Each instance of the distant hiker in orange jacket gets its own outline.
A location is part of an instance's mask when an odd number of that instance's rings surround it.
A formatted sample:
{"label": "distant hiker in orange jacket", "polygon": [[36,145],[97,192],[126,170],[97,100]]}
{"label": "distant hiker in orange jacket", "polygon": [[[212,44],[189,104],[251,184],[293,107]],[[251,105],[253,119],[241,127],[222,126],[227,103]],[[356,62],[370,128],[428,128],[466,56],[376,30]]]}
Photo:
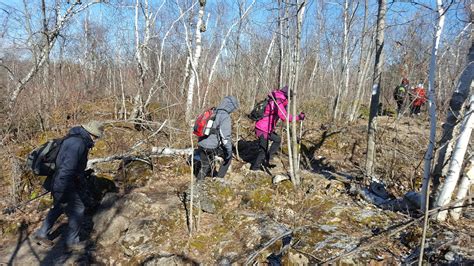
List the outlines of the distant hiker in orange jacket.
{"label": "distant hiker in orange jacket", "polygon": [[411,108],[411,114],[416,115],[420,115],[421,107],[426,103],[427,99],[426,94],[426,89],[425,91],[424,86],[421,82],[413,89],[412,96],[413,98]]}

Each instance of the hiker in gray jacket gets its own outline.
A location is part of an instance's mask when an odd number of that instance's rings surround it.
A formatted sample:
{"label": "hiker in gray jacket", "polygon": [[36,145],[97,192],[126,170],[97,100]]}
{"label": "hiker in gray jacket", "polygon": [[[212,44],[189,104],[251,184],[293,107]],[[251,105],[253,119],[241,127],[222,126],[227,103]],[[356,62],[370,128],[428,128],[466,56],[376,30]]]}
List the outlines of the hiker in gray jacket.
{"label": "hiker in gray jacket", "polygon": [[212,171],[211,175],[214,176],[214,157],[217,155],[224,158],[224,162],[218,170],[217,177],[223,178],[225,175],[231,163],[232,155],[232,140],[231,136],[232,130],[232,126],[230,114],[239,107],[238,100],[233,96],[226,96],[216,109],[216,117],[212,127],[211,135],[199,138],[198,145],[201,164],[201,168],[197,176],[198,181],[202,181],[208,174],[211,169]]}

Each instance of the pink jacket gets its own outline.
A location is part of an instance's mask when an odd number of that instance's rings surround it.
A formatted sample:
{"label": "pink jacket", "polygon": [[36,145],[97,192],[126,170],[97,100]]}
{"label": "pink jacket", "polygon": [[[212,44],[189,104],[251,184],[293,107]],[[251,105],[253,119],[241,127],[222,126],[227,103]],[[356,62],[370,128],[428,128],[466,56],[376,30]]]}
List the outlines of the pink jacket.
{"label": "pink jacket", "polygon": [[[287,114],[286,108],[288,104],[288,100],[284,93],[280,90],[276,90],[267,96],[271,99],[265,109],[264,116],[261,120],[257,121],[255,125],[256,129],[264,132],[269,133],[273,132],[277,122],[280,119],[285,122]],[[289,119],[290,123],[295,118],[297,122],[300,120],[298,116],[289,115]],[[275,99],[276,103],[271,96],[272,94]]]}

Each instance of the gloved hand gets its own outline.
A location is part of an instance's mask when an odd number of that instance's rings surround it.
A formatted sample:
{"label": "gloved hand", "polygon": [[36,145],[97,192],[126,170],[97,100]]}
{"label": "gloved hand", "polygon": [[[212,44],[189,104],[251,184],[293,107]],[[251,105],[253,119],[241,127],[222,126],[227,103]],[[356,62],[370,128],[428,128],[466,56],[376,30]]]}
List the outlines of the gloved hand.
{"label": "gloved hand", "polygon": [[298,116],[299,120],[304,120],[305,118],[305,113],[301,112]]}

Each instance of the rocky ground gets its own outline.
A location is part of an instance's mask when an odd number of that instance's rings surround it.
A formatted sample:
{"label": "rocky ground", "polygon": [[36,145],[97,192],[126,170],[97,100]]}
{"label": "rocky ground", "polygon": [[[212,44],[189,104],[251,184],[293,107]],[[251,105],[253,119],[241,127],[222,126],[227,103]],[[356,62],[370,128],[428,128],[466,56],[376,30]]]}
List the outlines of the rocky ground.
{"label": "rocky ground", "polygon": [[[100,165],[97,170],[103,194],[98,208],[88,214],[82,238],[90,241],[88,247],[80,252],[67,253],[63,248],[60,237],[56,237],[54,248],[45,248],[37,245],[29,236],[38,226],[50,203],[47,199],[32,203],[13,214],[5,215],[1,218],[2,238],[0,249],[0,263],[12,263],[17,265],[67,263],[92,264],[131,264],[162,265],[251,263],[255,261],[272,265],[285,264],[312,264],[335,261],[342,264],[396,264],[416,261],[421,231],[419,223],[402,227],[417,217],[412,205],[407,204],[409,210],[396,211],[374,202],[374,192],[362,182],[365,144],[366,120],[361,120],[355,124],[338,126],[310,123],[306,124],[302,144],[302,185],[296,189],[288,179],[277,183],[271,182],[277,177],[285,177],[287,172],[286,147],[273,161],[274,167],[257,173],[249,170],[249,162],[255,154],[255,144],[250,132],[244,128],[238,147],[239,155],[235,160],[229,173],[224,179],[207,179],[204,184],[196,185],[192,218],[189,192],[190,169],[187,158],[181,156],[152,158],[152,165],[135,161],[128,163]],[[422,170],[421,163],[428,136],[428,122],[422,118],[396,120],[390,117],[382,117],[379,121],[377,172],[387,194],[385,201],[400,199],[409,191],[418,189]],[[440,224],[432,222],[428,234],[427,256],[430,262],[474,262],[474,249],[472,243],[472,220],[465,217],[459,222]],[[108,129],[107,136],[111,139],[127,139],[122,129]],[[112,146],[108,144],[98,146],[93,156],[103,156],[100,151]],[[141,138],[130,133],[129,141]],[[57,236],[63,227],[59,226],[53,236]],[[189,233],[190,223],[194,229]],[[119,187],[114,190],[111,184]]]}

